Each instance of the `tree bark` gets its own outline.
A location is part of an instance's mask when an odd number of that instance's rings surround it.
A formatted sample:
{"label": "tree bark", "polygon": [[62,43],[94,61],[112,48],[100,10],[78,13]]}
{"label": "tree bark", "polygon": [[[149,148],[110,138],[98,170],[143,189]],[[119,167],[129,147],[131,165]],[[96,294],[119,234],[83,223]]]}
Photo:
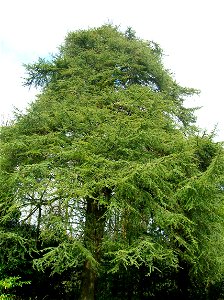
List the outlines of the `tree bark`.
{"label": "tree bark", "polygon": [[[98,203],[99,202],[92,198],[87,198],[86,216],[84,238],[85,247],[92,252],[94,259],[98,262],[100,262],[101,256],[101,249],[103,234],[104,236],[105,218],[106,206]],[[83,267],[82,280],[81,287],[80,300],[94,300],[95,296],[95,289],[97,278],[97,273],[95,269],[91,265],[90,261],[86,260]],[[103,195],[107,196],[105,191]]]}
{"label": "tree bark", "polygon": [[89,261],[85,261],[84,265],[82,278],[81,291],[80,300],[94,300],[95,296],[95,292],[96,276],[96,272],[92,268]]}

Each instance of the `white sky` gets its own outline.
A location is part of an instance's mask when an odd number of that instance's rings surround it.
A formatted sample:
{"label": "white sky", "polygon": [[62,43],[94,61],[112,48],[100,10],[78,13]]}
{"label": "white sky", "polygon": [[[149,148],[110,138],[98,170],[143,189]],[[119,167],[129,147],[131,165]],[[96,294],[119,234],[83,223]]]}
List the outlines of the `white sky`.
{"label": "white sky", "polygon": [[200,97],[197,97],[185,104],[204,107],[197,113],[199,126],[211,131],[218,123],[218,140],[224,140],[224,125],[223,110],[224,104],[223,83],[224,79],[222,74],[224,70],[224,15],[224,0],[140,0],[136,1],[130,0],[60,0],[1,0],[0,5],[0,116],[1,122],[5,120],[10,116],[14,106],[24,110],[28,103],[35,99],[35,91],[23,87],[21,78],[25,76],[22,64],[36,61],[38,57],[43,57],[56,52],[58,46],[62,43],[67,32],[84,28],[99,26],[109,21],[116,25],[120,25],[122,30],[131,25],[139,37],[157,42],[163,49],[165,54],[164,63],[175,75],[176,81],[185,86],[197,88],[202,91]]}

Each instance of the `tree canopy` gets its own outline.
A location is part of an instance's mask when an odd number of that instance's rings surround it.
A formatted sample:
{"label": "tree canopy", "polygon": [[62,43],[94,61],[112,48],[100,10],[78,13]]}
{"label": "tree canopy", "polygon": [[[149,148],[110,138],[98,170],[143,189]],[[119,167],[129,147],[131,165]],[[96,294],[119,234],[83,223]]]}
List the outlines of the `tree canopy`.
{"label": "tree canopy", "polygon": [[[15,121],[1,129],[0,230],[0,276],[20,276],[29,281],[36,291],[44,283],[37,277],[43,274],[43,278],[51,283],[50,297],[62,299],[134,299],[145,299],[180,296],[192,299],[205,297],[209,287],[222,280],[224,268],[224,242],[223,171],[224,165],[222,145],[214,142],[211,135],[201,133],[195,125],[194,109],[186,109],[183,100],[199,91],[180,86],[162,64],[163,52],[156,43],[138,39],[130,27],[124,34],[115,26],[105,25],[98,28],[70,32],[56,54],[49,61],[41,58],[37,63],[26,65],[27,74],[26,85],[41,87],[40,93],[24,114],[18,114]],[[28,296],[30,292],[27,284],[24,290]],[[20,270],[26,266],[27,272]]]}

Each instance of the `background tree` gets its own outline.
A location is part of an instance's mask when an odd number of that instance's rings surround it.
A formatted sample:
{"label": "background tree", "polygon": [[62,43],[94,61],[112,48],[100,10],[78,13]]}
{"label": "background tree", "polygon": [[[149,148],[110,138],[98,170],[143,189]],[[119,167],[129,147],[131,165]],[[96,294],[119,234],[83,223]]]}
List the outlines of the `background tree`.
{"label": "background tree", "polygon": [[[41,58],[37,63],[26,66],[28,75],[26,84],[42,87],[41,93],[25,114],[18,115],[14,123],[2,129],[1,138],[1,178],[2,235],[6,234],[5,220],[16,219],[16,235],[12,237],[14,242],[19,239],[22,250],[12,256],[20,261],[23,251],[28,254],[37,253],[30,259],[39,272],[51,273],[58,282],[64,282],[63,294],[71,290],[82,299],[140,299],[176,295],[190,298],[194,293],[193,281],[203,296],[211,284],[223,276],[223,151],[221,145],[214,143],[209,135],[200,136],[198,129],[192,125],[195,120],[192,109],[186,109],[183,104],[186,96],[192,95],[198,91],[179,86],[162,64],[162,52],[157,44],[138,39],[130,28],[124,34],[111,25],[69,33],[59,51],[49,62]],[[28,239],[18,229],[23,225],[33,229]]]}

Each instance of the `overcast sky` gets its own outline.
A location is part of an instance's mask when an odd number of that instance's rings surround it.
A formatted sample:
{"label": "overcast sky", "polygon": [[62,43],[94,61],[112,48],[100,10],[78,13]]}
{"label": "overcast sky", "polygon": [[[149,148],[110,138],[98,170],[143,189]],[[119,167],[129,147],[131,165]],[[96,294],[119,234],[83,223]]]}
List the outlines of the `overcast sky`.
{"label": "overcast sky", "polygon": [[223,15],[224,9],[224,0],[115,0],[111,1],[103,0],[64,0],[60,1],[54,0],[1,0],[0,5],[0,114],[1,122],[10,117],[14,106],[23,110],[29,103],[35,99],[35,90],[29,90],[22,86],[22,79],[25,75],[22,64],[36,61],[38,57],[45,57],[52,53],[57,52],[57,47],[62,43],[67,32],[84,28],[100,26],[108,22],[119,25],[123,31],[129,26],[133,27],[139,37],[157,42],[164,49],[164,65],[174,73],[176,81],[184,86],[193,87],[201,90],[201,95],[187,102],[186,105],[203,106],[197,114],[199,126],[211,131],[217,123],[218,127],[218,140],[224,140],[224,120],[223,116],[224,98],[223,90],[224,54],[224,19]]}

